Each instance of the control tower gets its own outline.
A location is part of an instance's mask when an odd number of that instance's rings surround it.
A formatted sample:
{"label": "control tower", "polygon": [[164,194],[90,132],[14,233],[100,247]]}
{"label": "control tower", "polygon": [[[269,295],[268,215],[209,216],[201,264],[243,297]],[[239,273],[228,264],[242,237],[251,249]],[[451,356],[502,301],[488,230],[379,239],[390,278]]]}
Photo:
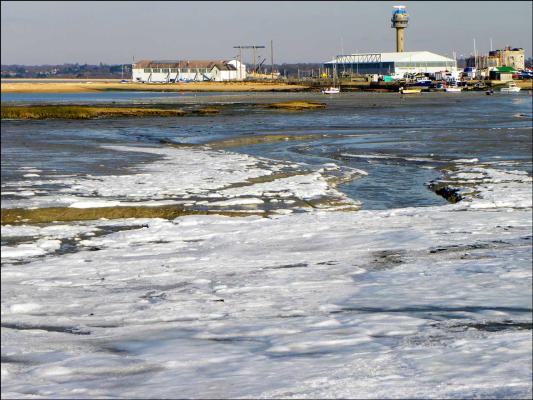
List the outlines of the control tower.
{"label": "control tower", "polygon": [[396,52],[404,52],[404,30],[408,24],[409,16],[405,10],[405,6],[401,5],[396,5],[398,6],[393,6],[394,10],[393,9],[393,14],[391,19],[392,25],[391,27],[396,29]]}

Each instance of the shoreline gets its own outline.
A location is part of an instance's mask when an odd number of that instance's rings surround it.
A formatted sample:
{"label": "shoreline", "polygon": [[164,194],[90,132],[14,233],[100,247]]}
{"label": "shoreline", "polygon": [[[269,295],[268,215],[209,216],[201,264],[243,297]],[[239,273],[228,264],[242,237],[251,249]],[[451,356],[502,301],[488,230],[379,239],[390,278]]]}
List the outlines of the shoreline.
{"label": "shoreline", "polygon": [[109,82],[16,82],[2,83],[1,88],[1,93],[80,93],[95,92],[118,91],[145,91],[168,92],[298,92],[311,90],[309,86],[300,84],[251,82],[199,82],[164,84],[131,83]]}
{"label": "shoreline", "polygon": [[[123,83],[102,79],[86,80],[75,79],[71,81],[61,80],[45,81],[41,79],[22,79],[18,82],[14,79],[2,80],[1,93],[104,93],[109,91],[122,92],[195,93],[224,92],[228,93],[235,92],[255,92],[288,93],[319,92],[327,83],[325,82],[321,84],[311,81],[305,83],[301,82],[219,82],[137,83],[133,82]],[[388,83],[354,82],[341,82],[342,92],[397,92],[401,85],[397,83],[392,84]],[[515,80],[515,84],[523,90],[533,90],[533,80]],[[492,81],[486,81],[487,87],[498,88],[505,86],[508,82]],[[480,89],[470,87],[464,91],[485,91],[486,88]]]}

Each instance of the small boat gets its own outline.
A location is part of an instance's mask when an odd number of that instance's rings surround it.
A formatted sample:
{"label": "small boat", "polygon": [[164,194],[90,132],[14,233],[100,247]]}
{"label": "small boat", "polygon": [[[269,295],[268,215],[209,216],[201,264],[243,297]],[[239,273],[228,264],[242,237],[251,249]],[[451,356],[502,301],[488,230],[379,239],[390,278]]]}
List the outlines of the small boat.
{"label": "small boat", "polygon": [[513,93],[518,92],[522,89],[513,82],[509,82],[507,86],[500,89],[501,92],[508,93]]}
{"label": "small boat", "polygon": [[340,93],[340,84],[338,81],[338,76],[337,71],[335,66],[334,65],[333,76],[333,81],[332,86],[322,89],[321,93],[326,94],[336,94]]}
{"label": "small boat", "polygon": [[462,87],[456,86],[448,86],[450,87],[446,87],[445,91],[448,92],[460,92],[462,91]]}
{"label": "small boat", "polygon": [[432,81],[429,79],[424,78],[422,79],[417,79],[416,83],[413,84],[413,86],[427,87],[428,88],[432,85]]}
{"label": "small boat", "polygon": [[487,96],[488,95],[492,95],[494,94],[494,90],[492,89],[490,89],[485,92]]}
{"label": "small boat", "polygon": [[399,91],[401,94],[416,94],[421,93],[422,89],[421,87],[409,87],[403,88],[405,87],[401,87],[400,86]]}
{"label": "small boat", "polygon": [[446,87],[446,84],[440,83],[438,83],[434,89],[434,91],[445,91]]}
{"label": "small boat", "polygon": [[340,87],[328,87],[330,88],[323,89],[321,92],[324,94],[335,94],[340,93]]}

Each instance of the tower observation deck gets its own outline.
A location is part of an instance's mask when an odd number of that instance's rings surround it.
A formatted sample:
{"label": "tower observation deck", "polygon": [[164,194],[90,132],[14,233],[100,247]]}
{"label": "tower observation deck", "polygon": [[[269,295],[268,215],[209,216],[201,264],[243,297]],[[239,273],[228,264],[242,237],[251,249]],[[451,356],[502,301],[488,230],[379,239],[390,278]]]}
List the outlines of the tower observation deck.
{"label": "tower observation deck", "polygon": [[391,20],[392,24],[391,27],[396,29],[396,52],[404,52],[404,29],[408,26],[409,16],[406,11],[405,6],[401,5],[398,5],[393,7],[394,8]]}

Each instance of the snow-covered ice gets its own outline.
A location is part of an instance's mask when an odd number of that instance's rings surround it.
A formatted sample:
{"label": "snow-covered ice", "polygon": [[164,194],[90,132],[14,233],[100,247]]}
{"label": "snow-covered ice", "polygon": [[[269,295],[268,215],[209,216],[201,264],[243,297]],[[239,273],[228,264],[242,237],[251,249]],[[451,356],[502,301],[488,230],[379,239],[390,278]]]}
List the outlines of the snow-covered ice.
{"label": "snow-covered ice", "polygon": [[[237,200],[224,204],[262,204],[260,197],[290,197],[305,201],[323,198],[334,199],[357,206],[356,202],[334,188],[327,181],[331,174],[339,175],[336,168],[323,168],[318,171],[303,170],[301,165],[292,163],[258,158],[246,155],[205,148],[166,148],[119,146],[103,146],[116,151],[143,152],[161,156],[161,161],[137,167],[131,174],[75,177],[57,177],[39,180],[13,181],[1,185],[17,196],[25,196],[29,199],[2,199],[2,208],[55,207],[59,206],[78,208],[109,207],[131,205],[157,205],[180,204],[184,198],[203,201],[217,198],[218,205],[222,205],[220,198],[225,199],[243,196],[256,196],[255,200]],[[37,194],[35,189],[48,185],[62,185],[59,194]],[[350,175],[353,179],[364,174],[364,171],[349,169],[339,174]],[[336,170],[329,175],[326,170]]]}
{"label": "snow-covered ice", "polygon": [[[2,226],[2,235],[8,239],[25,238],[26,242],[2,247],[2,397],[211,398],[526,398],[532,396],[532,362],[531,177],[518,171],[504,171],[468,162],[448,177],[455,186],[466,183],[463,201],[445,206],[350,212],[316,209],[292,213],[289,205],[269,217],[184,216],[174,220],[152,219],[102,220],[41,226]],[[214,205],[258,204],[276,193],[277,200],[289,194],[301,200],[332,195],[344,198],[318,170],[242,186],[247,180],[296,168],[280,163],[221,151],[187,148],[138,150],[159,152],[164,158],[130,175],[64,179],[66,200],[47,198],[52,204],[72,204],[85,200],[127,201],[126,197],[146,201],[215,193]],[[34,190],[37,178],[23,190]]]}

